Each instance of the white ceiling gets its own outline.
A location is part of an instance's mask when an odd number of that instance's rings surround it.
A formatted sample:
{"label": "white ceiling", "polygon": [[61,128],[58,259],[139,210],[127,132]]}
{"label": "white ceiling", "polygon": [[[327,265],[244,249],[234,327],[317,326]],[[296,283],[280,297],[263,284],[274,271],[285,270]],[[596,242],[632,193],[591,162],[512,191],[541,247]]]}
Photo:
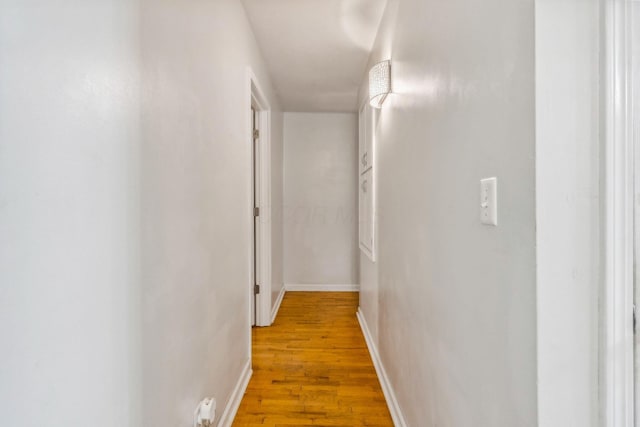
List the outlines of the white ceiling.
{"label": "white ceiling", "polygon": [[247,14],[279,95],[284,111],[307,112],[323,111],[328,112],[357,111],[357,92],[366,70],[369,55],[387,0],[243,0]]}

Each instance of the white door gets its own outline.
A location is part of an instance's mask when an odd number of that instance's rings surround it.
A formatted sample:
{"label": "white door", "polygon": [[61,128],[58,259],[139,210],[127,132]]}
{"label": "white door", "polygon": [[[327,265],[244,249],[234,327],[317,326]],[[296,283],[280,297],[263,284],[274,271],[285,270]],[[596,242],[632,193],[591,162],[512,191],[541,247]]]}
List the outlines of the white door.
{"label": "white door", "polygon": [[632,80],[632,107],[634,119],[633,128],[633,135],[635,154],[634,172],[635,176],[634,195],[634,224],[635,235],[634,244],[635,269],[634,274],[634,344],[635,362],[634,366],[635,386],[634,394],[635,402],[634,415],[635,427],[640,427],[640,337],[638,330],[640,326],[638,317],[640,306],[640,46],[638,42],[640,35],[640,1],[630,2],[631,12],[631,33],[630,37],[632,48],[631,70]]}
{"label": "white door", "polygon": [[251,305],[252,326],[256,326],[257,308],[257,297],[259,286],[258,280],[260,269],[260,255],[259,251],[260,221],[259,213],[260,205],[259,195],[260,183],[260,162],[258,114],[252,106],[252,132],[253,136],[252,159],[252,181],[253,203],[254,212],[253,231],[253,254],[252,283],[251,294],[252,292]]}

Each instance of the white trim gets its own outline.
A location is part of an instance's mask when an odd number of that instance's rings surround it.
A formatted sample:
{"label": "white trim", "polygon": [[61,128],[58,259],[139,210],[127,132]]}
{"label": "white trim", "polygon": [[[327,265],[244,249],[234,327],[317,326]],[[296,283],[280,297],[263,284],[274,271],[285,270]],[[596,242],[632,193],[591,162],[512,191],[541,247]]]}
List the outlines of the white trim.
{"label": "white trim", "polygon": [[[358,171],[359,169],[358,184],[358,240],[360,249],[372,262],[376,262],[377,244],[377,201],[376,146],[375,136],[376,132],[377,116],[380,114],[380,110],[373,108],[366,99],[361,105],[358,111],[358,134],[359,156]],[[363,227],[366,226],[367,219],[363,218],[362,207],[362,199],[363,195],[360,186],[360,178],[370,171],[371,171],[371,179],[372,181],[370,190],[372,195],[370,221],[369,227],[371,227],[371,248],[361,241],[364,239],[364,232]],[[370,145],[371,153],[367,153],[371,156],[371,166],[360,172],[360,156],[362,156],[363,147],[366,147]],[[366,143],[370,138],[371,144]]]}
{"label": "white trim", "polygon": [[632,318],[634,258],[634,156],[631,58],[632,28],[630,24],[632,0],[607,0],[605,4],[605,41],[606,45],[605,90],[606,137],[605,146],[605,274],[604,289],[603,398],[605,426],[610,427],[632,427],[634,423],[634,356]]}
{"label": "white trim", "polygon": [[286,288],[283,284],[281,288],[281,289],[274,305],[271,312],[271,324],[273,324],[275,320],[286,292]]}
{"label": "white trim", "polygon": [[395,427],[408,427],[397,400],[395,393],[387,375],[381,360],[376,346],[373,340],[364,316],[360,308],[359,307],[356,314],[360,325],[373,363],[388,407]]}
{"label": "white trim", "polygon": [[[260,226],[258,231],[259,259],[258,265],[257,280],[260,286],[260,291],[256,299],[256,317],[255,322],[257,326],[271,326],[271,246],[272,234],[271,225],[271,130],[271,112],[268,100],[251,68],[247,66],[248,104],[246,108],[247,113],[247,139],[252,150],[253,148],[251,106],[255,104],[258,115],[258,128],[260,132],[259,144],[260,150],[259,160],[260,186],[258,190],[258,204],[260,208]],[[250,225],[253,229],[253,203],[252,194],[250,194],[251,202]],[[250,259],[253,260],[253,240],[249,244],[251,252]],[[253,283],[250,283],[250,297],[252,298]]]}
{"label": "white trim", "polygon": [[242,372],[219,420],[217,426],[220,427],[231,427],[252,375],[251,360],[248,360]]}
{"label": "white trim", "polygon": [[291,292],[357,292],[361,289],[359,284],[285,284],[286,291]]}

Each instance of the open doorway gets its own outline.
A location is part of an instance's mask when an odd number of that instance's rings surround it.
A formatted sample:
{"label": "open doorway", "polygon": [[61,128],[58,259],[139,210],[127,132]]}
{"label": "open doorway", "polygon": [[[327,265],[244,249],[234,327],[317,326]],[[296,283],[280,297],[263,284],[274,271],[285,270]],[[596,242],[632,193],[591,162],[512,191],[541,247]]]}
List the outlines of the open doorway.
{"label": "open doorway", "polygon": [[248,99],[247,112],[249,120],[247,124],[248,138],[251,149],[251,205],[250,224],[251,236],[250,242],[251,278],[249,291],[250,299],[251,326],[269,326],[271,321],[271,190],[270,137],[270,106],[253,72],[249,68],[248,73]]}

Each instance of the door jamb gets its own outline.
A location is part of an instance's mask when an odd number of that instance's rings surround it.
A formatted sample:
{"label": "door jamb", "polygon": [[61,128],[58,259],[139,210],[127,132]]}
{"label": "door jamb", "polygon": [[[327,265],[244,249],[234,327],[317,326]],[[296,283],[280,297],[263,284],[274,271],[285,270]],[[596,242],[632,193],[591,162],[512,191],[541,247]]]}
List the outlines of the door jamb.
{"label": "door jamb", "polygon": [[[251,68],[247,67],[247,93],[245,110],[246,114],[246,137],[249,149],[253,151],[253,139],[251,106],[256,110],[258,127],[260,131],[259,146],[259,159],[260,165],[258,169],[260,174],[259,179],[260,186],[257,190],[260,224],[257,240],[260,267],[256,274],[257,281],[260,286],[260,292],[256,297],[256,326],[271,326],[271,207],[271,131],[270,127],[271,109],[270,104],[256,77]],[[253,197],[253,181],[249,197],[250,203],[249,226],[253,229],[254,216]],[[253,236],[251,236],[251,242],[249,246],[251,253],[250,259],[253,263]],[[251,289],[250,298],[253,298],[253,282],[247,289]],[[251,304],[249,304],[249,319],[251,319]]]}
{"label": "door jamb", "polygon": [[606,427],[632,427],[634,423],[634,352],[633,319],[634,279],[634,183],[635,179],[634,166],[636,136],[634,132],[634,105],[632,101],[633,79],[631,63],[632,53],[632,0],[605,0],[604,16],[605,28],[604,111],[605,119],[604,184],[605,194],[604,229],[605,261],[603,303],[604,332],[603,355],[603,401],[604,419]]}

